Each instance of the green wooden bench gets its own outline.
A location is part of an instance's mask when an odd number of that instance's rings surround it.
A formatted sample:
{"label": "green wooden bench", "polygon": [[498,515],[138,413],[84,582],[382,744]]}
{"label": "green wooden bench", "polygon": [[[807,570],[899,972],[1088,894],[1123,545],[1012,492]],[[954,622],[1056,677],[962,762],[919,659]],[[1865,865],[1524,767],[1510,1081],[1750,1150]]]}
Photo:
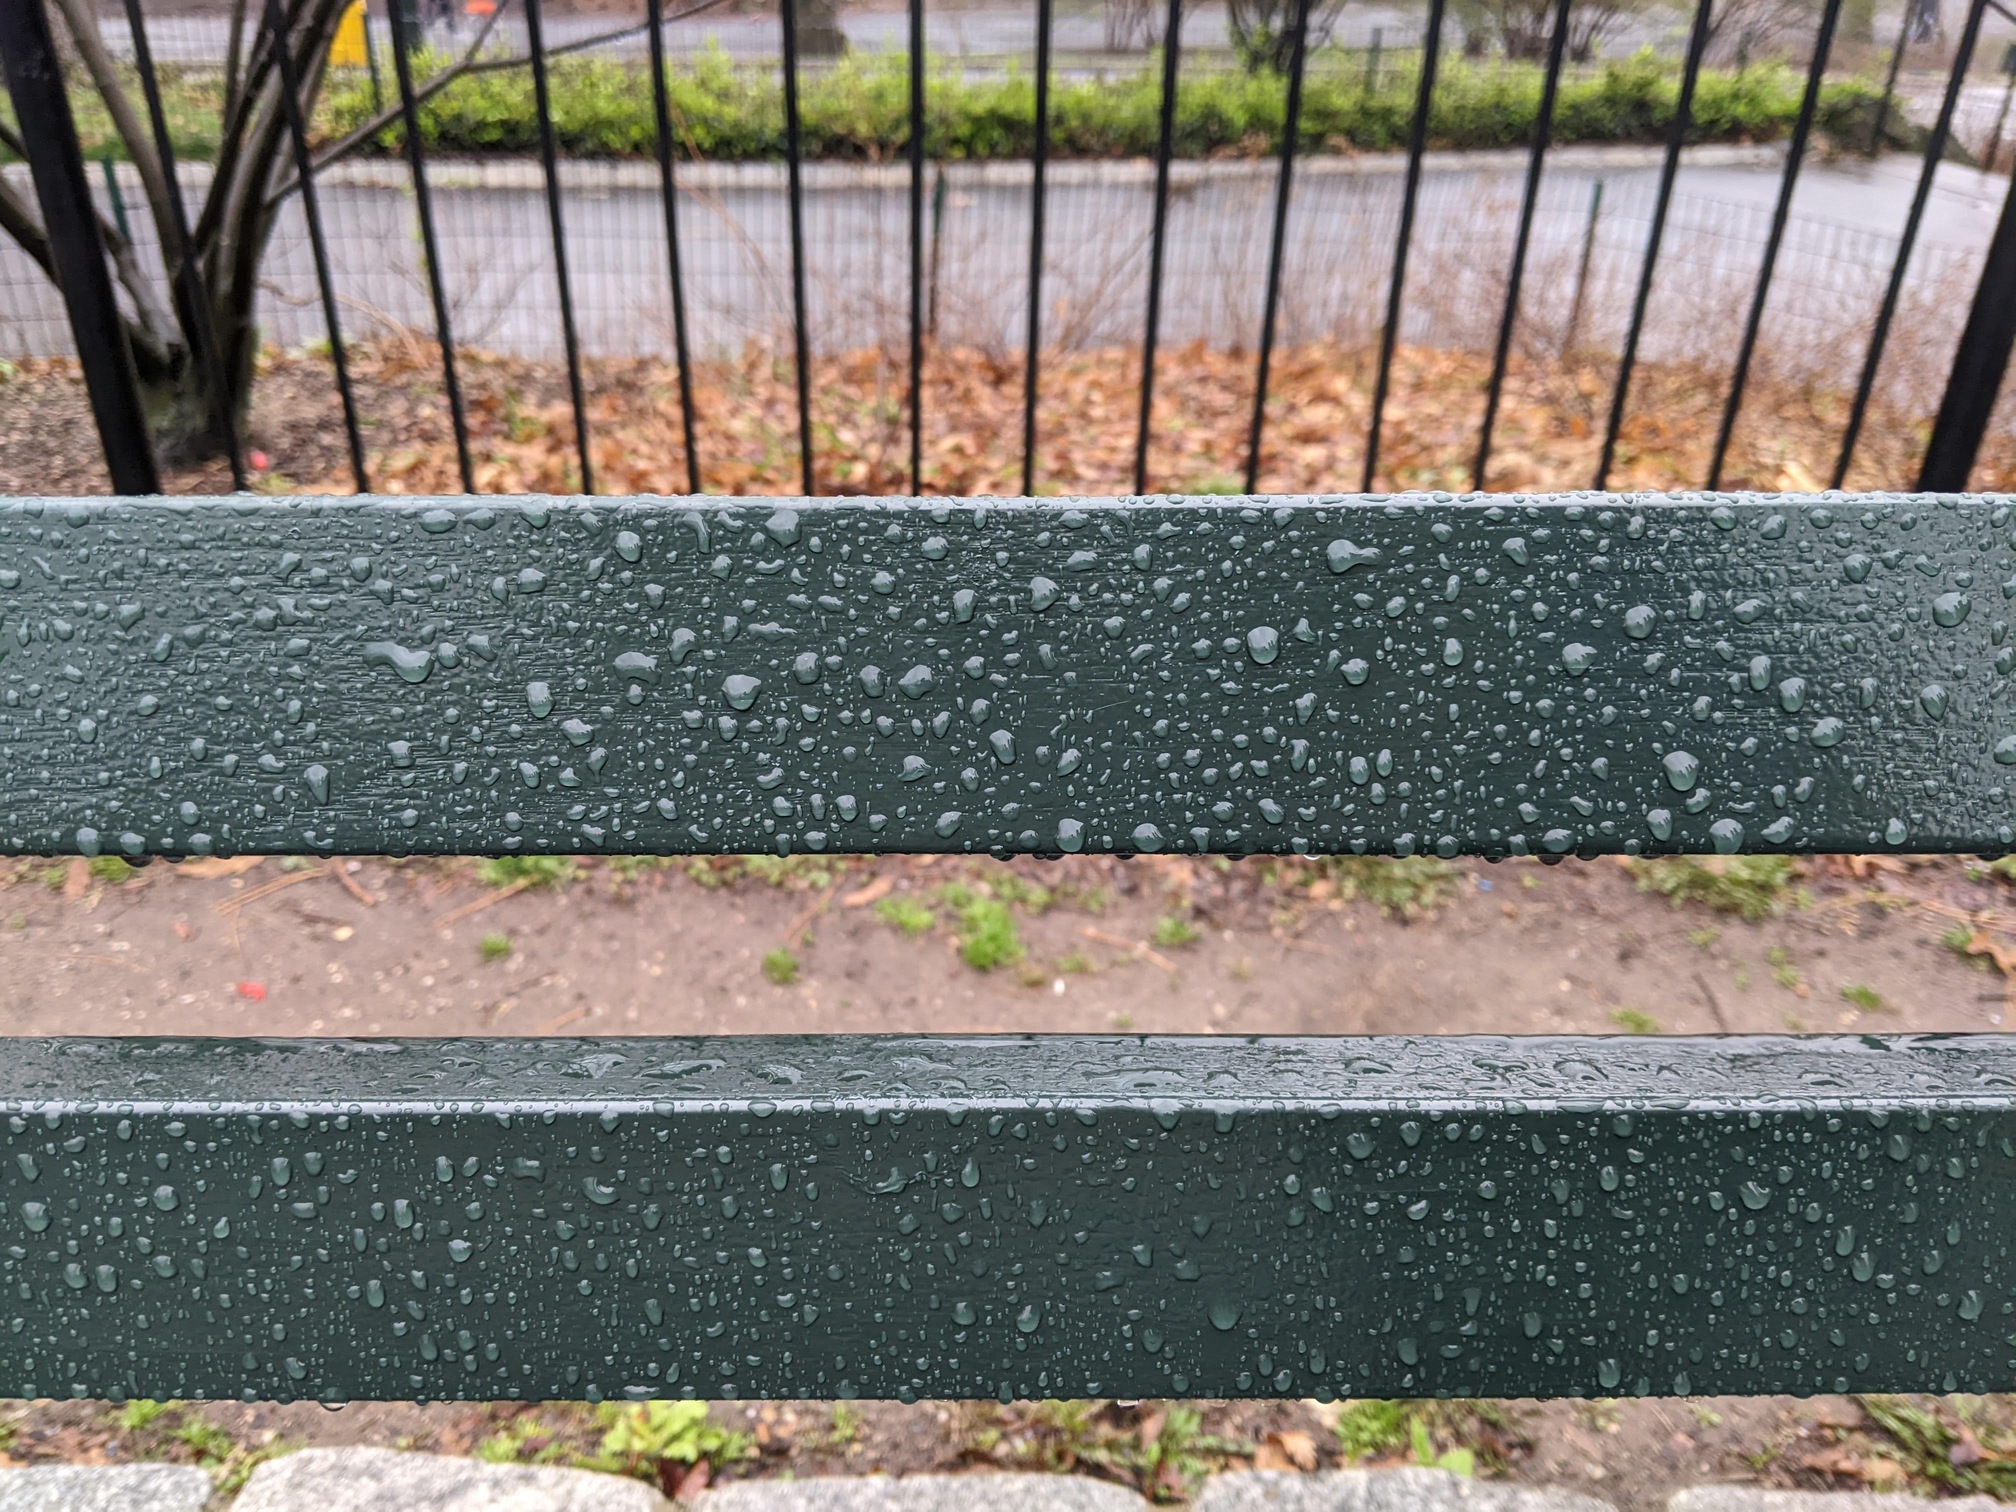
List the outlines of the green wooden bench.
{"label": "green wooden bench", "polygon": [[[2004,1390],[2016,1381],[2016,1040],[1973,1037],[1204,1039],[999,1037],[503,1040],[15,1039],[0,1062],[0,1393],[118,1397],[1361,1396]],[[10,854],[890,852],[1540,855],[2007,850],[2016,844],[2012,511],[1986,497],[1584,496],[1009,501],[185,499],[0,500],[0,850]]]}

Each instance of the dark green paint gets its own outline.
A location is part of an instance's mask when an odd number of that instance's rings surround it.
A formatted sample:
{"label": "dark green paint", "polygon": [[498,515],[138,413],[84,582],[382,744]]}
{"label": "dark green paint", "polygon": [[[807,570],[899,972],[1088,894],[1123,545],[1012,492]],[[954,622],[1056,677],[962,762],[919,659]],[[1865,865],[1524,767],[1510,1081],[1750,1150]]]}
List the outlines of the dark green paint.
{"label": "dark green paint", "polygon": [[973,502],[569,500],[10,500],[0,511],[0,850],[451,852],[1036,850],[1436,851],[1446,855],[1675,850],[2001,850],[2015,843],[2016,713],[2008,707],[2009,505],[1995,498],[1591,496],[1551,498]]}
{"label": "dark green paint", "polygon": [[1873,1039],[870,1039],[478,1041],[15,1041],[0,1068],[0,1101],[12,1115],[0,1163],[0,1392],[26,1396],[289,1397],[1459,1395],[2008,1390],[2015,1385],[2016,1038]]}

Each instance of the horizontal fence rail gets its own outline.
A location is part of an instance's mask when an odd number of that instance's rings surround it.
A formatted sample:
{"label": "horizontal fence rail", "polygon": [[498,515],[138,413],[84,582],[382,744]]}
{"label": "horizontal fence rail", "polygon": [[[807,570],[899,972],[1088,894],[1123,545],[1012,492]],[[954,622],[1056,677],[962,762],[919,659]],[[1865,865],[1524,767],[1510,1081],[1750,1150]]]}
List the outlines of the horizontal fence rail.
{"label": "horizontal fence rail", "polygon": [[2016,572],[2008,501],[1947,496],[1579,496],[1542,499],[1438,497],[976,502],[454,499],[0,500],[0,852],[173,855],[235,852],[1353,851],[1484,855],[1843,850],[2002,851],[2016,844],[2016,729],[2005,601]]}
{"label": "horizontal fence rail", "polygon": [[0,1064],[5,1133],[0,1392],[28,1397],[464,1398],[1588,1395],[2009,1389],[2016,1377],[2008,1207],[2016,1197],[2016,1039],[1966,1036],[1884,1039],[795,1039],[495,1041],[17,1040]]}

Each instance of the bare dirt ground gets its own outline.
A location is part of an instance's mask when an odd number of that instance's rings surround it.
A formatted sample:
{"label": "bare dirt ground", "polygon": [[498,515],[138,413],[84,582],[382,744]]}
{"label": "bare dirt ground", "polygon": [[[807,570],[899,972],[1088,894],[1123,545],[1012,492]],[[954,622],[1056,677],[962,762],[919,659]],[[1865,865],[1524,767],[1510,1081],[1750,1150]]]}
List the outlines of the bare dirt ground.
{"label": "bare dirt ground", "polygon": [[[2016,897],[2004,877],[1963,859],[1884,858],[1714,871],[1718,863],[1309,863],[1162,858],[997,862],[945,858],[482,863],[451,860],[159,864],[130,873],[110,862],[0,862],[0,1034],[653,1034],[863,1032],[1447,1033],[1988,1030],[2002,1024],[2009,1000],[2001,965],[2016,967]],[[1468,1455],[1477,1473],[1577,1487],[1648,1512],[1677,1484],[1729,1479],[1812,1486],[1995,1487],[2016,1411],[2005,1399],[1920,1404],[1717,1400],[1385,1405],[1204,1404],[1194,1425],[1167,1404],[715,1404],[720,1441],[698,1461],[718,1476],[1041,1467],[1107,1476],[1178,1501],[1208,1469],[1239,1463],[1312,1466]],[[603,1428],[583,1406],[218,1405],[136,1413],[103,1403],[42,1403],[0,1408],[0,1451],[15,1461],[166,1457],[209,1464],[227,1485],[264,1455],[292,1446],[364,1443],[521,1458],[593,1456]],[[669,1463],[668,1489],[701,1472]],[[1699,896],[1677,905],[1647,883]]]}

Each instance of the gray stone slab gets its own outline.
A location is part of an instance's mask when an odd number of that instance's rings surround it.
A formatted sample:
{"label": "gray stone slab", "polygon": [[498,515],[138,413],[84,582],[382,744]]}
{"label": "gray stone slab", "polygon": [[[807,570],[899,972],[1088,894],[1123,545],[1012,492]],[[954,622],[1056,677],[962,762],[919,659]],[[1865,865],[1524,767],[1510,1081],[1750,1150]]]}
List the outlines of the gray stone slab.
{"label": "gray stone slab", "polygon": [[135,1464],[116,1466],[51,1465],[0,1471],[0,1512],[199,1512],[212,1494],[212,1481],[206,1473],[191,1466]]}
{"label": "gray stone slab", "polygon": [[1405,1468],[1385,1470],[1352,1469],[1310,1474],[1279,1471],[1233,1471],[1209,1479],[1194,1502],[1191,1512],[1615,1512],[1610,1504],[1576,1492],[1470,1480],[1440,1469]]}
{"label": "gray stone slab", "polygon": [[1711,1485],[1688,1488],[1673,1495],[1667,1502],[1667,1512],[1924,1512],[1935,1505],[1939,1512],[2004,1512],[2003,1505],[1984,1495],[1932,1502],[1917,1497],[1894,1493],[1793,1491],[1742,1486]]}
{"label": "gray stone slab", "polygon": [[841,1477],[733,1483],[704,1493],[695,1500],[695,1512],[972,1512],[983,1506],[987,1512],[1146,1512],[1147,1504],[1135,1491],[1078,1476],[978,1472],[966,1475],[921,1475],[905,1477]]}
{"label": "gray stone slab", "polygon": [[643,1482],[607,1474],[572,1469],[491,1464],[479,1461],[371,1448],[309,1449],[264,1464],[255,1472],[233,1507],[233,1512],[670,1512],[672,1505]]}

